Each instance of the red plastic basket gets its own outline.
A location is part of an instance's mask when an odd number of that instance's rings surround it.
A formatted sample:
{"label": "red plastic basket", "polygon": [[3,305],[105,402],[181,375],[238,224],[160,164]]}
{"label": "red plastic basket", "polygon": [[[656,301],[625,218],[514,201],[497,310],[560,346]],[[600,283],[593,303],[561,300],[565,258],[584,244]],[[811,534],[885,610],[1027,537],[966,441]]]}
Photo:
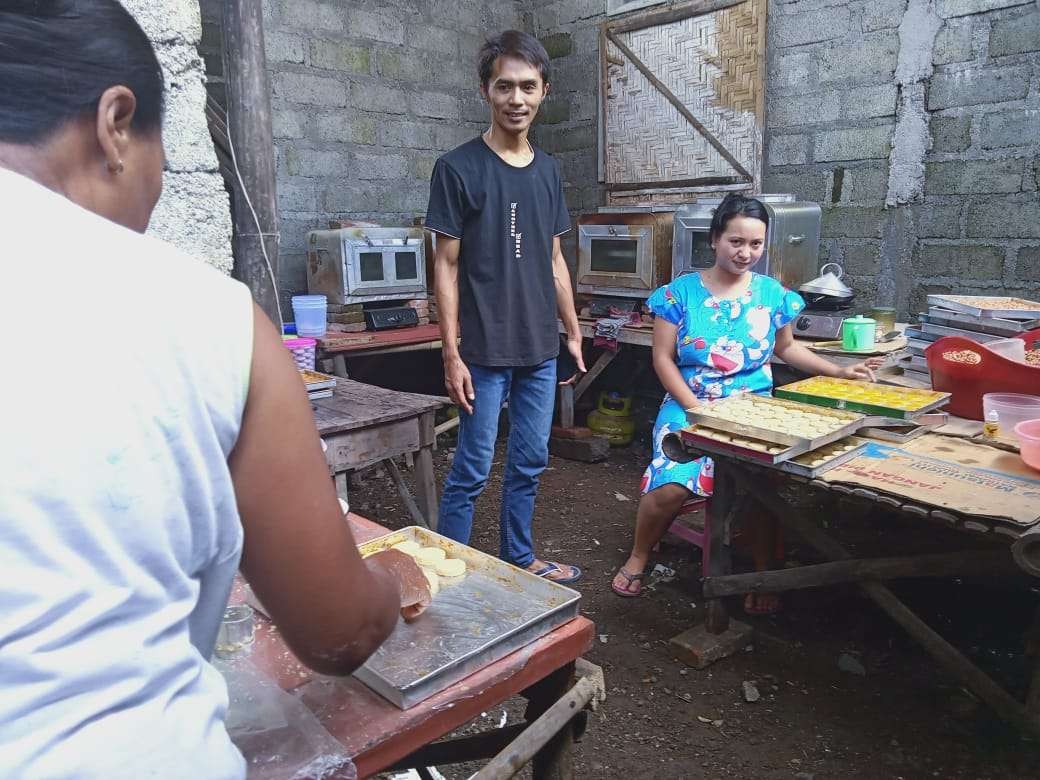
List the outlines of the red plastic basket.
{"label": "red plastic basket", "polygon": [[[925,351],[933,389],[952,394],[946,410],[960,417],[977,420],[983,420],[982,395],[993,392],[1004,392],[1040,395],[1040,368],[1011,360],[970,339],[957,336],[946,336],[934,342]],[[1017,336],[1026,342],[1026,349],[1033,349],[1040,340],[1040,328]],[[974,363],[956,361],[943,356],[959,352],[972,352],[979,356],[979,361]]]}

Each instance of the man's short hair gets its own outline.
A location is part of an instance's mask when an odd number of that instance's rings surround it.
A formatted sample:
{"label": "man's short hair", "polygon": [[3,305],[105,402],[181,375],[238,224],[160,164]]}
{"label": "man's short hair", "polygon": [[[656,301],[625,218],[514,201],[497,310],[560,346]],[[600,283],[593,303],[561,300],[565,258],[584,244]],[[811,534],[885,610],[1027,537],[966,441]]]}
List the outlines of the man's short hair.
{"label": "man's short hair", "polygon": [[514,30],[507,30],[486,40],[479,54],[479,75],[481,85],[486,88],[491,79],[496,60],[503,56],[520,59],[539,70],[543,83],[547,85],[549,81],[549,57],[544,47],[538,39],[525,32]]}

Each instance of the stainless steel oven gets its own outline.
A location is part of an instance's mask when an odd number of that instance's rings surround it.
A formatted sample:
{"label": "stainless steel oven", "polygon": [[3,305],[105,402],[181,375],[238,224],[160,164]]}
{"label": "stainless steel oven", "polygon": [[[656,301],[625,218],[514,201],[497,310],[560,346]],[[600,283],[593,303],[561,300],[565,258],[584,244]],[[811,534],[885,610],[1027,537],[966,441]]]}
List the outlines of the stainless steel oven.
{"label": "stainless steel oven", "polygon": [[[765,253],[753,270],[777,279],[790,289],[796,289],[817,275],[822,211],[817,203],[795,201],[795,196],[786,194],[764,194],[752,196],[763,203],[770,217]],[[711,267],[714,262],[714,253],[709,244],[710,225],[715,210],[722,202],[722,198],[702,198],[692,204],[679,207],[675,213],[671,271],[672,279],[692,271]]]}
{"label": "stainless steel oven", "polygon": [[670,269],[672,222],[675,207],[665,210],[654,207],[637,207],[633,208],[604,208],[595,213],[579,217],[577,224],[577,245],[578,255],[576,285],[578,293],[596,295],[645,298],[657,287],[667,282]]}
{"label": "stainless steel oven", "polygon": [[308,235],[308,289],[310,293],[327,295],[330,303],[342,304],[426,297],[426,278],[425,244],[422,227],[391,228],[351,227],[342,229],[311,231]]}

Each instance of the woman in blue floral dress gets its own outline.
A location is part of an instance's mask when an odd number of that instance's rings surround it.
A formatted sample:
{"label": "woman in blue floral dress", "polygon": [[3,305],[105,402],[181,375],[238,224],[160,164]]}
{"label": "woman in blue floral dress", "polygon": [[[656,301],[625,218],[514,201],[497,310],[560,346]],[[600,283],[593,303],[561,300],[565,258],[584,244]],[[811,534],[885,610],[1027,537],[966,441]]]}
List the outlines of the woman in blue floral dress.
{"label": "woman in blue floral dress", "polygon": [[[683,464],[669,459],[662,451],[663,436],[686,425],[686,410],[713,400],[744,392],[770,394],[773,386],[770,358],[775,353],[789,365],[808,374],[873,380],[871,369],[881,361],[870,361],[842,368],[822,358],[794,341],[789,324],[805,306],[802,298],[773,279],[750,271],[763,254],[769,215],[759,201],[730,194],[713,216],[710,237],[716,260],[712,269],[686,274],[654,292],[646,303],[655,315],[652,363],[667,393],[658,414],[653,435],[653,457],[643,477],[632,553],[611,584],[615,592],[623,596],[638,596],[651,548],[660,540],[684,503],[695,495],[711,496],[713,485],[713,462],[707,457]],[[776,530],[763,515],[749,523],[756,568],[765,570],[771,562]],[[779,602],[773,594],[750,594],[744,605],[749,612],[774,612]]]}

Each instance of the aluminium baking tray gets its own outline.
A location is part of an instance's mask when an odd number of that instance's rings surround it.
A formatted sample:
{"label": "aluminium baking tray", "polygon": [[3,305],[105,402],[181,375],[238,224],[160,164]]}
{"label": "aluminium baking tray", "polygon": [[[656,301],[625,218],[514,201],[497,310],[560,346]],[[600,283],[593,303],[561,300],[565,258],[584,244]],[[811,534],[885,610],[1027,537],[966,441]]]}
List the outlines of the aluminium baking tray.
{"label": "aluminium baking tray", "polygon": [[961,328],[1003,337],[1013,337],[1023,333],[1040,327],[1040,319],[1024,320],[1017,320],[998,318],[984,318],[936,307],[930,307],[928,312],[919,315],[920,322],[957,328]]}
{"label": "aluminium baking tray", "polygon": [[[875,419],[912,420],[948,404],[951,394],[937,391],[929,391],[891,386],[882,386],[885,391],[909,396],[927,394],[932,400],[910,410],[887,406],[883,404],[828,395],[813,391],[812,385],[818,378],[812,377],[774,389],[775,396],[823,407],[852,411],[875,416]],[[868,384],[859,380],[844,380],[846,386],[864,386]],[[882,424],[873,419],[864,421],[863,425],[875,425]]]}
{"label": "aluminium baking tray", "polygon": [[410,624],[400,620],[392,633],[360,669],[353,672],[356,678],[401,709],[409,708],[539,638],[578,615],[581,596],[577,591],[534,575],[491,556],[419,526],[410,526],[357,546],[363,557],[407,540],[444,549],[448,556],[466,561],[467,574],[455,582],[442,580],[442,588],[422,615]]}
{"label": "aluminium baking tray", "polygon": [[[1040,318],[1040,303],[1015,297],[1003,296],[984,296],[931,294],[927,296],[928,306],[936,306],[982,318],[994,318],[1018,320],[1030,320]],[[1000,302],[1026,304],[1023,308],[1000,308]]]}
{"label": "aluminium baking tray", "polygon": [[936,340],[944,336],[959,336],[983,344],[1004,338],[1000,336],[967,329],[958,328],[927,323],[922,323],[919,327],[922,334],[936,336]]}
{"label": "aluminium baking tray", "polygon": [[[690,426],[680,430],[679,435],[685,449],[690,453],[704,454],[728,457],[747,462],[770,466],[780,471],[810,478],[814,478],[860,455],[869,443],[865,440],[854,436],[838,440],[854,445],[853,449],[825,460],[825,462],[816,466],[797,462],[795,458],[805,461],[812,454],[811,450],[793,452],[786,450],[778,456],[734,446],[730,443],[720,442],[698,433],[697,426]],[[783,456],[782,460],[775,459]]]}
{"label": "aluminium baking tray", "polygon": [[740,398],[740,394],[712,402],[704,407],[697,407],[709,411],[686,410],[687,422],[767,442],[792,447],[801,447],[800,453],[815,449],[854,433],[862,424],[863,415],[849,412],[843,412],[779,398],[764,397],[770,404],[820,415],[845,418],[849,422],[831,432],[814,438],[803,437],[749,424],[725,420],[709,413],[721,405]]}

